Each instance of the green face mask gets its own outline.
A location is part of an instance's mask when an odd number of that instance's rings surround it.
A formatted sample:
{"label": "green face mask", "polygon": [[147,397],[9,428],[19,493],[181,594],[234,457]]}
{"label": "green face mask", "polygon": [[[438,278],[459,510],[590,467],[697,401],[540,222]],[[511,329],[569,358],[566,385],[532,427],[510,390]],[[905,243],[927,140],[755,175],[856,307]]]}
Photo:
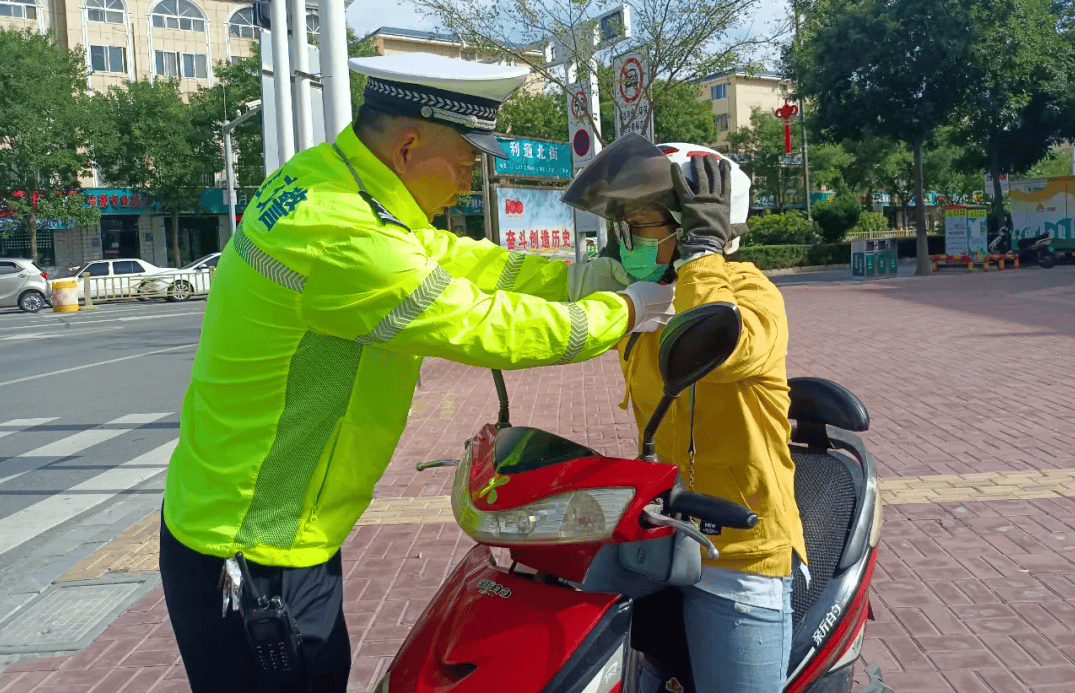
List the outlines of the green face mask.
{"label": "green face mask", "polygon": [[659,245],[677,234],[673,233],[663,239],[657,239],[638,236],[632,234],[632,248],[628,249],[623,241],[620,242],[620,255],[621,263],[628,274],[637,279],[645,281],[659,281],[667,270],[669,263],[658,264],[657,260]]}

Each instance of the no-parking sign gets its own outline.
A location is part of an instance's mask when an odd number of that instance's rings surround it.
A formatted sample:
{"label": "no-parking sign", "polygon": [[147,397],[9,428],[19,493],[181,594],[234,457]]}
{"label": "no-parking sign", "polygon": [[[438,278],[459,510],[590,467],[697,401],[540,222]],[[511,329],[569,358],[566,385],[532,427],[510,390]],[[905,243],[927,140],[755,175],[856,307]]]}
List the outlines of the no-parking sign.
{"label": "no-parking sign", "polygon": [[594,121],[599,121],[600,117],[598,107],[593,96],[596,90],[596,85],[589,82],[596,80],[590,80],[574,83],[568,86],[567,95],[568,122],[569,128],[569,141],[572,147],[573,161],[576,166],[590,161],[595,153],[597,139],[594,135],[591,114]]}
{"label": "no-parking sign", "polygon": [[646,94],[650,80],[649,70],[641,55],[635,51],[616,57],[613,62],[615,117],[617,138],[628,132],[635,132],[652,141],[653,137],[653,124],[651,103]]}

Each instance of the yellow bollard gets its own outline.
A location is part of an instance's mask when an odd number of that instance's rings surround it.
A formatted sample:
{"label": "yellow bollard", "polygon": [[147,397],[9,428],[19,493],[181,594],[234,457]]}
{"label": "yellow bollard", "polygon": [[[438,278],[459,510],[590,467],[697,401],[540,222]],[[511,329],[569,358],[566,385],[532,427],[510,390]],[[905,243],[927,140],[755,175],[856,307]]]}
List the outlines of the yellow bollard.
{"label": "yellow bollard", "polygon": [[77,279],[60,279],[52,281],[52,291],[51,295],[54,312],[75,312],[79,310],[77,295]]}
{"label": "yellow bollard", "polygon": [[936,256],[931,256],[932,262],[932,271],[937,273],[938,269],[938,261]]}
{"label": "yellow bollard", "polygon": [[1020,267],[1019,257],[1017,253],[1012,256],[1013,258],[1013,267],[1017,269]]}
{"label": "yellow bollard", "polygon": [[998,255],[997,258],[998,271],[1003,271],[1005,268],[1005,255]]}

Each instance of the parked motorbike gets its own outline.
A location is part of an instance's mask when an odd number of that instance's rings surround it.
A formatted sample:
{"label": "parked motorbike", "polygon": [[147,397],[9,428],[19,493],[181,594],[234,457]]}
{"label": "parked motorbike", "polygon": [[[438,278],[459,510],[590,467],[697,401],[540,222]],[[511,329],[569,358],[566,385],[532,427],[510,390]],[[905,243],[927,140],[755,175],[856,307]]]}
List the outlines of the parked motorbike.
{"label": "parked motorbike", "polygon": [[[1046,232],[1029,238],[1019,239],[1016,246],[1020,263],[1037,263],[1044,268],[1051,268],[1057,263],[1057,257],[1052,246],[1052,239]],[[1012,236],[1010,228],[1002,227],[997,236],[989,243],[989,252],[1004,253],[1012,252]]]}
{"label": "parked motorbike", "polygon": [[[653,437],[676,396],[727,359],[740,339],[741,318],[735,305],[714,302],[677,315],[663,330],[659,357],[665,392],[643,433],[642,454],[638,459],[613,458],[538,428],[510,426],[507,391],[501,374],[493,371],[501,406],[498,424],[486,424],[466,445],[462,459],[420,463],[418,469],[457,463],[452,492],[453,513],[461,528],[478,543],[455,568],[428,605],[375,690],[379,693],[473,692],[552,693],[694,693],[683,624],[679,587],[695,584],[701,577],[701,547],[713,558],[718,550],[690,517],[699,519],[708,534],[718,527],[751,529],[758,516],[742,505],[685,489],[676,466],[658,461]],[[877,556],[881,524],[881,504],[873,458],[855,433],[868,430],[868,411],[851,392],[833,382],[816,378],[793,378],[791,385],[792,455],[797,465],[795,487],[806,538],[810,577],[794,575],[794,639],[785,693],[848,693],[870,609],[868,591]],[[494,551],[510,554],[510,562],[494,558]]]}

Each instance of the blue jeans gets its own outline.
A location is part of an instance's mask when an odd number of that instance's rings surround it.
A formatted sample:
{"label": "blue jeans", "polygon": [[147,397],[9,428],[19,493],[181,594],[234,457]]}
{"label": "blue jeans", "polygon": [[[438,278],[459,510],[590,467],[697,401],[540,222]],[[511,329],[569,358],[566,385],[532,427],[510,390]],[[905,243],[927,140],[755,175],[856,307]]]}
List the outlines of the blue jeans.
{"label": "blue jeans", "polygon": [[683,588],[684,606],[684,619],[690,658],[697,693],[778,693],[783,690],[789,663],[792,636],[791,577],[783,578],[783,595],[784,607],[782,611],[743,604],[718,596],[694,587]]}

